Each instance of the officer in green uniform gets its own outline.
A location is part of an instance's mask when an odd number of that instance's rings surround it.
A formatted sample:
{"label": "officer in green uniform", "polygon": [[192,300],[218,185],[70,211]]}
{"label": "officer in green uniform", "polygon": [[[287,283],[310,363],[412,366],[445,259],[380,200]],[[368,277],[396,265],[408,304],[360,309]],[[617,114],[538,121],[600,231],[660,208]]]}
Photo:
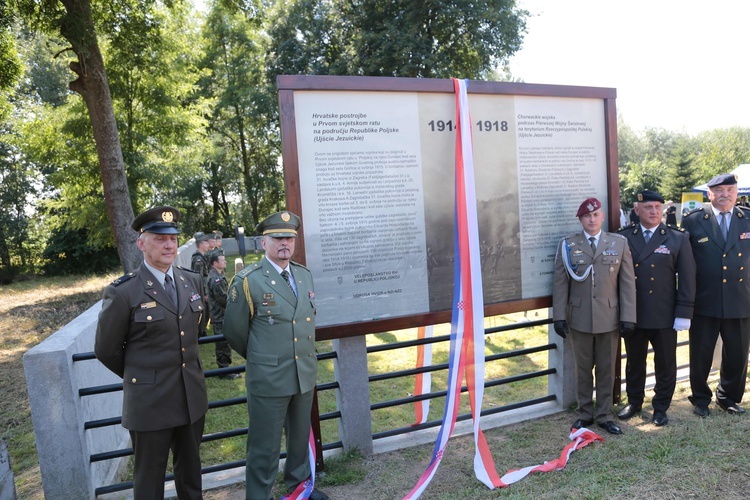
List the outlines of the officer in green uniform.
{"label": "officer in green uniform", "polygon": [[[208,286],[209,308],[211,323],[213,326],[214,335],[223,335],[223,325],[227,300],[228,284],[224,272],[226,265],[226,260],[225,256],[213,253],[209,259],[211,268],[208,277]],[[231,349],[227,341],[220,341],[215,343],[215,354],[218,367],[223,368],[231,365]],[[227,379],[235,379],[240,376],[235,373],[220,375],[220,378]]]}
{"label": "officer in green uniform", "polygon": [[[308,456],[308,443],[311,409],[317,373],[317,362],[315,344],[315,307],[312,275],[305,267],[292,261],[300,219],[295,214],[285,211],[270,215],[258,225],[266,257],[237,273],[230,287],[224,322],[224,333],[232,348],[246,359],[246,382],[249,416],[246,476],[246,499],[263,500],[270,499],[279,461],[282,427],[285,431],[287,449],[284,476],[286,487],[291,491],[312,478]],[[313,500],[326,500],[328,496],[314,488],[309,498]]]}
{"label": "officer in green uniform", "polygon": [[201,275],[205,281],[208,275],[209,267],[206,255],[209,247],[209,235],[207,235],[202,232],[197,232],[194,236],[196,249],[191,258],[191,269]]}
{"label": "officer in green uniform", "polygon": [[123,404],[122,425],[130,431],[135,458],[134,471],[134,499],[164,499],[165,472],[170,450],[172,449],[176,491],[180,499],[202,499],[201,467],[199,449],[208,405],[204,375],[199,356],[198,337],[205,323],[203,300],[203,281],[197,273],[172,265],[177,255],[180,212],[174,208],[166,206],[150,209],[135,218],[131,227],[140,233],[136,243],[144,256],[144,261],[136,270],[121,277],[105,288],[97,326],[94,350],[99,361],[123,380]]}

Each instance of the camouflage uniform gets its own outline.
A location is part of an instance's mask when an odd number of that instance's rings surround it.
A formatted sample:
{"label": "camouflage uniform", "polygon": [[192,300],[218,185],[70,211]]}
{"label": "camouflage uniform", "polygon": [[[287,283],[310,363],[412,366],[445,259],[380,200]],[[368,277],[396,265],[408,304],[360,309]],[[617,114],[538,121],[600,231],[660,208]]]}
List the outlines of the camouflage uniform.
{"label": "camouflage uniform", "polygon": [[[223,335],[223,325],[227,299],[228,283],[224,275],[212,267],[208,275],[208,282],[209,312],[214,331],[214,335]],[[218,367],[228,367],[231,363],[231,349],[229,345],[226,341],[215,342],[215,349],[216,359]]]}

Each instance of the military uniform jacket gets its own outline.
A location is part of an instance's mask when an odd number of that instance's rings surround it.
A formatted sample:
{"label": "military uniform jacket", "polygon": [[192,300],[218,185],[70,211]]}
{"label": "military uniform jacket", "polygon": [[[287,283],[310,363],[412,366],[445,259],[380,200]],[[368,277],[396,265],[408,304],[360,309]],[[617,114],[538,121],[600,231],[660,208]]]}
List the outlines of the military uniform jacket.
{"label": "military uniform jacket", "polygon": [[[635,281],[631,254],[625,238],[617,234],[602,232],[594,256],[586,235],[582,232],[562,239],[557,250],[553,280],[553,321],[566,320],[570,328],[587,333],[603,333],[619,330],[619,321],[636,323]],[[564,265],[562,252],[567,252],[566,242],[570,249],[570,262],[575,268],[576,275],[582,277],[591,263],[593,268],[585,280],[577,281],[570,276]]]}
{"label": "military uniform jacket", "polygon": [[212,323],[223,323],[227,301],[228,285],[225,275],[213,268],[209,271],[208,280],[208,284],[209,310]]}
{"label": "military uniform jacket", "polygon": [[136,271],[120,278],[104,289],[102,310],[99,315],[95,344],[95,355],[106,367],[123,379],[123,406],[122,425],[132,431],[155,431],[193,423],[205,414],[208,408],[206,388],[203,370],[199,356],[198,337],[204,315],[202,282],[198,274],[173,266],[175,286],[178,295],[179,311],[148,269],[142,264]]}
{"label": "military uniform jacket", "polygon": [[237,273],[230,287],[224,321],[224,334],[232,348],[246,359],[246,381],[248,393],[260,396],[286,396],[308,392],[316,386],[317,362],[315,346],[315,309],[312,274],[305,267],[293,262],[289,265],[297,287],[299,297],[295,298],[293,291],[267,259],[263,258],[260,262],[251,265]]}
{"label": "military uniform jacket", "polygon": [[657,329],[672,328],[675,317],[692,319],[695,294],[695,277],[696,269],[688,234],[679,228],[662,224],[654,228],[648,243],[645,242],[640,223],[622,228],[617,232],[627,239],[632,256],[636,282],[636,295],[637,327],[647,329]]}
{"label": "military uniform jacket", "polygon": [[725,318],[741,318],[750,317],[750,222],[747,211],[738,207],[733,207],[727,241],[725,242],[710,204],[692,211],[682,219],[682,227],[690,233],[690,241],[695,261],[697,265],[696,282],[695,313],[710,317]]}

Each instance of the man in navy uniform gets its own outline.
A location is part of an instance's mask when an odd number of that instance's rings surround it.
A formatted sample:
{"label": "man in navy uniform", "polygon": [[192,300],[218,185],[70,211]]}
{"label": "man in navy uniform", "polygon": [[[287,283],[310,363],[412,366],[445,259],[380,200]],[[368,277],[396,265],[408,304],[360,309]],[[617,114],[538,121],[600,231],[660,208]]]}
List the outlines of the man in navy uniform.
{"label": "man in navy uniform", "polygon": [[[284,470],[284,481],[289,492],[301,487],[311,487],[311,469],[308,457],[308,444],[313,396],[316,383],[317,365],[315,342],[315,309],[312,274],[305,267],[291,260],[300,223],[299,217],[287,210],[269,216],[258,225],[266,257],[237,273],[230,286],[224,320],[224,334],[231,347],[246,359],[246,384],[249,416],[246,475],[246,499],[251,500],[266,500],[270,497],[278,468],[282,427],[286,435],[287,455]],[[313,488],[308,497],[312,500],[327,500],[329,496]]]}
{"label": "man in navy uniform", "polygon": [[198,336],[204,325],[206,312],[203,303],[203,280],[198,274],[172,265],[177,255],[180,211],[164,205],[147,211],[135,218],[131,227],[140,233],[136,242],[145,260],[136,270],[117,279],[104,289],[102,310],[99,315],[95,343],[95,355],[109,369],[123,379],[123,404],[122,425],[130,431],[135,458],[134,475],[134,498],[139,499],[164,499],[165,472],[170,450],[172,451],[176,491],[180,499],[202,499],[201,461],[199,451],[208,404],[203,369],[199,357]]}
{"label": "man in navy uniform", "polygon": [[657,426],[665,426],[668,422],[667,412],[675,390],[677,366],[676,359],[677,331],[690,329],[695,293],[695,265],[688,235],[683,229],[661,223],[663,197],[654,191],[646,190],[638,193],[636,209],[640,222],[620,229],[619,233],[627,238],[633,259],[636,281],[636,303],[637,321],[634,333],[624,339],[627,353],[626,384],[628,403],[618,414],[619,419],[628,420],[641,411],[645,395],[646,365],[649,341],[654,348],[655,380],[652,423]]}
{"label": "man in navy uniform", "polygon": [[745,389],[748,354],[750,343],[750,220],[745,209],[735,206],[737,195],[737,175],[729,173],[716,176],[707,183],[710,203],[694,210],[682,219],[682,227],[690,233],[690,240],[697,268],[696,283],[695,313],[690,329],[690,379],[692,394],[689,399],[694,406],[694,413],[703,418],[709,416],[712,392],[707,382],[717,338],[721,336],[723,343],[720,379],[715,395],[717,405],[729,414],[741,414],[745,411],[740,405]]}
{"label": "man in navy uniform", "polygon": [[[595,198],[588,198],[579,207],[577,214],[583,230],[561,240],[556,255],[553,282],[553,316],[555,332],[563,338],[570,334],[576,369],[576,381],[579,418],[573,424],[574,428],[586,427],[595,422],[609,434],[622,434],[621,428],[614,422],[611,411],[614,381],[614,369],[621,335],[626,336],[633,331],[636,318],[635,283],[631,255],[625,238],[620,235],[601,231],[605,216],[601,202]],[[595,369],[596,410],[593,399]]]}

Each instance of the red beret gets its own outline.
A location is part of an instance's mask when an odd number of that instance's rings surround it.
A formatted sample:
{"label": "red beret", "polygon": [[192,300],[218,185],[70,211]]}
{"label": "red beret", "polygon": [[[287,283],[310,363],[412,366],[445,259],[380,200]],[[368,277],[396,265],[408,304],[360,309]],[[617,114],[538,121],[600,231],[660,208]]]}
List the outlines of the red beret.
{"label": "red beret", "polygon": [[580,217],[583,215],[593,212],[602,208],[602,203],[597,199],[592,197],[585,200],[579,207],[576,217]]}

